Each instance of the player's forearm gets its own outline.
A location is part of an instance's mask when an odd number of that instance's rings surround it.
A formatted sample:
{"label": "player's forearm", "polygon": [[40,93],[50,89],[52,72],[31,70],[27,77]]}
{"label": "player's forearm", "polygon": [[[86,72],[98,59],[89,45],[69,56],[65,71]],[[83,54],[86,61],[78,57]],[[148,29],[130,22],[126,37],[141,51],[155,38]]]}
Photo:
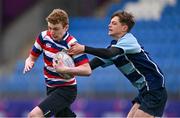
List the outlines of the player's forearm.
{"label": "player's forearm", "polygon": [[69,74],[81,76],[89,76],[91,73],[92,72],[90,67],[89,64],[85,64],[77,67],[73,67],[69,68],[64,71],[65,74]]}

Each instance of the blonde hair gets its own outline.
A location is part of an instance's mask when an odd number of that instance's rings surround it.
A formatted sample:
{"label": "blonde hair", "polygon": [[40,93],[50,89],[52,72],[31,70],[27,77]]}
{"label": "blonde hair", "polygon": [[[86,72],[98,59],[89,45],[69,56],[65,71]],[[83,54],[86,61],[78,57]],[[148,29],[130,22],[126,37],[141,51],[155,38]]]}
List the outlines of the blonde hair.
{"label": "blonde hair", "polygon": [[68,15],[64,10],[60,9],[55,9],[47,16],[46,21],[55,25],[56,24],[57,24],[61,23],[63,26],[64,27],[69,24],[69,20]]}

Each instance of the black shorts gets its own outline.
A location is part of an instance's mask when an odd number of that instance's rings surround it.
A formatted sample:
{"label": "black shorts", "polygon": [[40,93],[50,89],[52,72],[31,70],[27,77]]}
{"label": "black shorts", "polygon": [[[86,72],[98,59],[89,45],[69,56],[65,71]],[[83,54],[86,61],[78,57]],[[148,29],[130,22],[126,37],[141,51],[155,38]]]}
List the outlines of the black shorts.
{"label": "black shorts", "polygon": [[139,109],[140,109],[145,112],[156,117],[162,117],[165,106],[167,99],[167,93],[165,88],[160,88],[160,89],[149,91],[148,91],[145,89],[139,92],[139,95],[132,101],[133,105],[135,103],[139,103],[140,105]]}
{"label": "black shorts", "polygon": [[48,95],[46,99],[45,99],[38,105],[39,107],[43,112],[45,117],[55,116],[56,117],[76,117],[76,115],[71,111],[70,107],[71,105],[74,101],[77,95],[77,87],[76,85],[74,86],[61,87],[55,88],[49,88],[48,86],[47,91],[47,95]]}

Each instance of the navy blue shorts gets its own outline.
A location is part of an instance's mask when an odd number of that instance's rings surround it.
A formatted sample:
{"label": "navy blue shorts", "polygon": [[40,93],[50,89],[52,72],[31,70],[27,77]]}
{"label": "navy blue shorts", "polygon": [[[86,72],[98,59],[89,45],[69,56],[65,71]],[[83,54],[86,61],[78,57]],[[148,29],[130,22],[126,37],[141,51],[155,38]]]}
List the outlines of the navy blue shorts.
{"label": "navy blue shorts", "polygon": [[145,89],[144,89],[138,93],[140,94],[132,101],[133,105],[135,103],[139,103],[140,105],[139,109],[140,109],[145,112],[153,116],[158,117],[162,117],[166,103],[167,99],[167,92],[165,88],[160,88],[160,89],[148,91]]}
{"label": "navy blue shorts", "polygon": [[43,112],[45,117],[55,116],[56,117],[76,117],[75,113],[70,109],[71,104],[73,103],[77,95],[77,86],[75,85],[76,86],[72,86],[51,88],[48,87],[47,90],[47,95],[48,95],[46,99],[45,99],[38,105],[39,107]]}

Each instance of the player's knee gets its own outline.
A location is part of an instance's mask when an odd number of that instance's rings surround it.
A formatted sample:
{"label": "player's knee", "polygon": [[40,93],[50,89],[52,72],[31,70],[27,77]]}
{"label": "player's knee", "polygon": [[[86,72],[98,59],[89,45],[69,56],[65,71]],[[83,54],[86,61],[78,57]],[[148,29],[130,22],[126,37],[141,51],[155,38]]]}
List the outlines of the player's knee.
{"label": "player's knee", "polygon": [[40,109],[40,108],[37,107],[35,108],[28,114],[28,118],[33,118],[38,117],[39,118],[43,117],[43,113]]}
{"label": "player's knee", "polygon": [[127,118],[133,118],[133,117],[135,113],[131,111],[130,111],[127,116]]}
{"label": "player's knee", "polygon": [[36,117],[40,118],[44,116],[43,115],[39,113],[34,112],[30,112],[28,115],[28,118],[38,118]]}
{"label": "player's knee", "polygon": [[30,112],[28,115],[28,118],[32,118],[37,116],[36,115],[34,112]]}

